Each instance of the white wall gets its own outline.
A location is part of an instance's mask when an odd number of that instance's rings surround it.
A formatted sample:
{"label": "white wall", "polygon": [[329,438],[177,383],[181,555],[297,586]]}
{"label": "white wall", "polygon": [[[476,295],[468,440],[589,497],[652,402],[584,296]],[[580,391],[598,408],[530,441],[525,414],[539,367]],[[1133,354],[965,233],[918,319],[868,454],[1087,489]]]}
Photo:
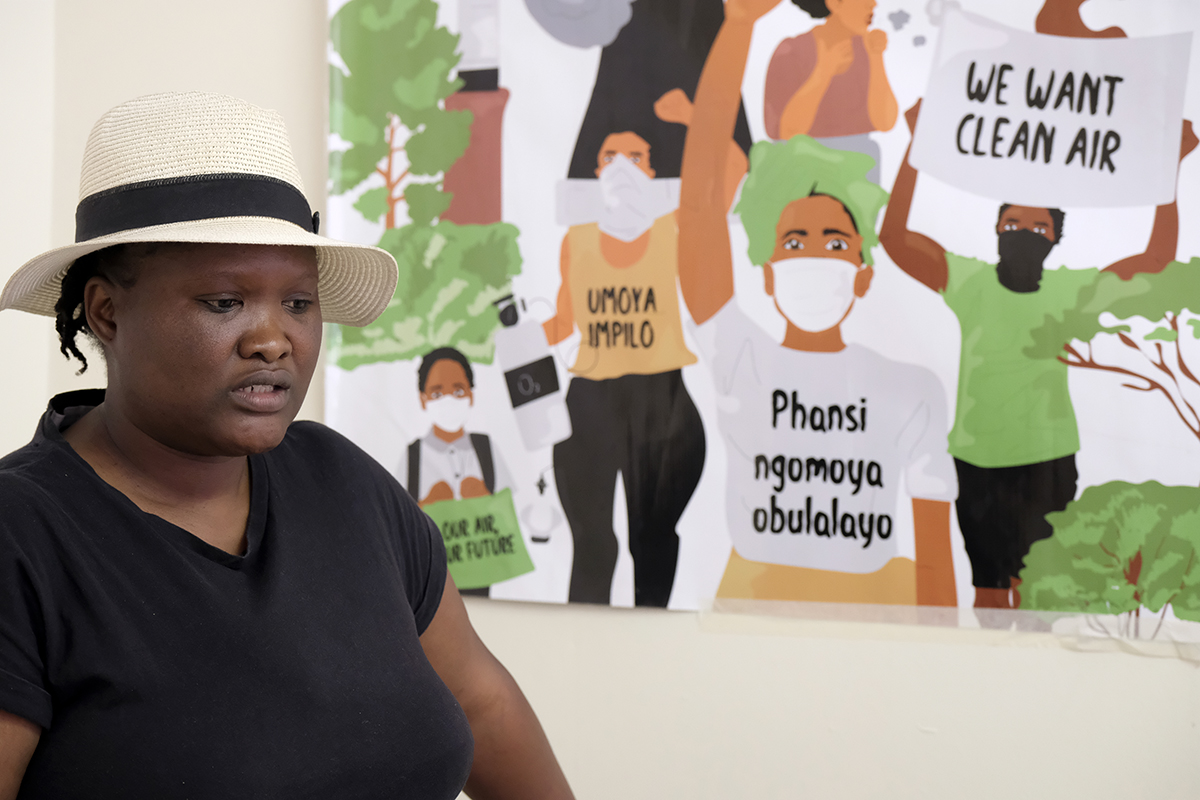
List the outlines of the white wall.
{"label": "white wall", "polygon": [[[1049,635],[755,619],[719,615],[526,605],[472,600],[469,607],[478,629],[530,694],[580,798],[1006,798],[1200,798],[1200,684],[1194,664],[1179,659],[1070,651]],[[283,112],[314,207],[324,206],[325,13],[323,0],[211,0],[202,4],[164,0],[0,0],[0,106],[5,124],[0,127],[0,279],[50,244],[70,241],[81,149],[95,117],[118,102],[146,92],[191,88],[228,92]],[[50,320],[0,313],[0,451],[26,442],[49,392],[75,385],[101,385],[102,371],[77,380],[56,352]],[[320,384],[306,407],[310,415],[320,410]]]}

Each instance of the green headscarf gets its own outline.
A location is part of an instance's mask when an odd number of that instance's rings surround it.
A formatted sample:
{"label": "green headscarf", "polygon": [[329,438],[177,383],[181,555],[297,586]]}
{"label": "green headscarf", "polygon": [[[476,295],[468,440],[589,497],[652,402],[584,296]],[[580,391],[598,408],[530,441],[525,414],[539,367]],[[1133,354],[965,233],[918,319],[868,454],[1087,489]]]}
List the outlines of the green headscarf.
{"label": "green headscarf", "polygon": [[776,226],[783,211],[790,203],[815,193],[834,197],[847,208],[863,241],[863,258],[866,265],[874,264],[870,252],[878,243],[875,221],[889,194],[865,176],[875,165],[875,160],[864,154],[827,148],[806,135],[798,135],[786,141],[754,143],[749,155],[749,171],[735,212],[739,214],[749,240],[748,254],[754,265],[761,265],[770,258],[775,248]]}

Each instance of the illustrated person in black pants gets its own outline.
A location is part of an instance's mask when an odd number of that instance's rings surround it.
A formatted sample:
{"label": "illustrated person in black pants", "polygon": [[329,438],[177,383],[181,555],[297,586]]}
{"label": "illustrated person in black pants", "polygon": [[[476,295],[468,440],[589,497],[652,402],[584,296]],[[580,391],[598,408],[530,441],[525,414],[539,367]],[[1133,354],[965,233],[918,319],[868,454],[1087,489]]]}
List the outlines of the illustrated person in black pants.
{"label": "illustrated person in black pants", "polygon": [[[700,416],[686,389],[680,369],[697,360],[684,343],[678,294],[678,230],[675,211],[654,217],[650,182],[655,176],[650,142],[635,131],[620,131],[607,136],[600,148],[595,169],[605,200],[605,212],[599,222],[572,226],[564,239],[560,259],[562,278],[555,317],[543,324],[551,345],[580,330],[581,340],[566,401],[574,435],[554,447],[554,468],[560,498],[571,528],[575,548],[569,596],[570,601],[608,603],[618,551],[612,516],[616,475],[622,475],[628,512],[629,548],[634,563],[634,604],[666,607],[673,585],[680,542],[675,527],[700,480],[705,454],[705,438]],[[687,124],[692,106],[682,90],[674,89],[654,102],[654,111],[662,121]],[[736,174],[727,184],[735,188],[746,167],[745,153],[731,140],[727,162]]]}

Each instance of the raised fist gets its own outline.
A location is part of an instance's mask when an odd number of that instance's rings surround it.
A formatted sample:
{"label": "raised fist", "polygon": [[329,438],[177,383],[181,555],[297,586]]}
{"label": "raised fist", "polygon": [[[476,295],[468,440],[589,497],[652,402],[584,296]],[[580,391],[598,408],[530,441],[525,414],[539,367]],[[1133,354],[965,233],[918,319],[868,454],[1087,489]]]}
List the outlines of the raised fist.
{"label": "raised fist", "polygon": [[677,123],[690,126],[692,115],[693,105],[683,90],[679,88],[675,88],[662,95],[654,104],[654,111],[659,118],[666,122]]}
{"label": "raised fist", "polygon": [[869,55],[882,55],[887,46],[887,35],[885,31],[881,29],[875,29],[867,32],[863,37],[865,49]]}

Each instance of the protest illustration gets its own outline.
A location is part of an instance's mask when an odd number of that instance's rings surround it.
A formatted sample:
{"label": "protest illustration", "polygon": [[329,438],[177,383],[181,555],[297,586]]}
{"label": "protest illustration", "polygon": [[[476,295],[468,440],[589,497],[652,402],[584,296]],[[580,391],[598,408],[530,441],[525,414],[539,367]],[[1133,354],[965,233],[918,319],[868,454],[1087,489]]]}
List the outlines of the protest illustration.
{"label": "protest illustration", "polygon": [[526,0],[509,8],[487,0],[337,0],[331,4],[331,227],[395,253],[402,273],[394,301],[376,324],[333,332],[328,369],[328,419],[401,476],[439,523],[447,545],[493,598],[690,608],[723,601],[960,607],[976,625],[1009,625],[996,611],[1109,615],[1119,635],[1174,635],[1200,613],[1199,521],[1189,510],[1200,482],[1200,383],[1196,382],[1200,232],[1187,225],[1200,201],[1192,122],[1200,107],[1190,21],[1075,0],[1050,0],[1027,10],[974,1],[909,3],[898,0]]}

